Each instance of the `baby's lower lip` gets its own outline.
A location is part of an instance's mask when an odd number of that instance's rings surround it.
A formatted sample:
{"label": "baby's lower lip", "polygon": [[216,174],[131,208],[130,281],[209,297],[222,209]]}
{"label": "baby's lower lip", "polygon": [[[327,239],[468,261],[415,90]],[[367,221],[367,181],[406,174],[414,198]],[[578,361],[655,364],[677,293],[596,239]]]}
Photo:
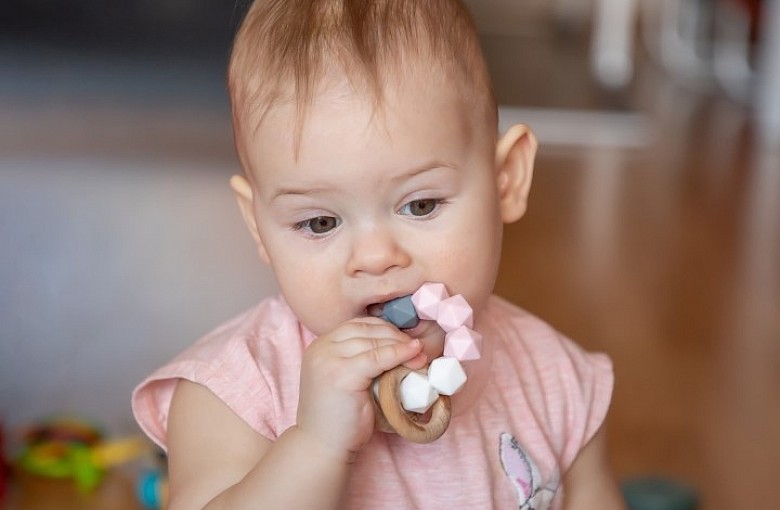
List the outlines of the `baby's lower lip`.
{"label": "baby's lower lip", "polygon": [[430,321],[420,320],[417,325],[412,328],[402,329],[403,332],[410,336],[414,338],[421,334],[425,329]]}

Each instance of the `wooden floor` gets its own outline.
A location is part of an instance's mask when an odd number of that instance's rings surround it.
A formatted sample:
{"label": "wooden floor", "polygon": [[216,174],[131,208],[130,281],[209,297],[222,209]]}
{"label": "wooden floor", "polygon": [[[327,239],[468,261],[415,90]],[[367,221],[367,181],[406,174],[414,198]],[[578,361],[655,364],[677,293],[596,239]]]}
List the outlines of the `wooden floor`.
{"label": "wooden floor", "polygon": [[779,497],[780,449],[780,156],[756,147],[743,111],[731,104],[678,91],[655,110],[658,138],[644,150],[542,150],[538,160],[529,211],[525,219],[508,228],[498,292],[538,314],[589,348],[609,352],[615,364],[617,384],[609,425],[614,464],[620,478],[660,474],[697,488],[703,510],[776,508]]}

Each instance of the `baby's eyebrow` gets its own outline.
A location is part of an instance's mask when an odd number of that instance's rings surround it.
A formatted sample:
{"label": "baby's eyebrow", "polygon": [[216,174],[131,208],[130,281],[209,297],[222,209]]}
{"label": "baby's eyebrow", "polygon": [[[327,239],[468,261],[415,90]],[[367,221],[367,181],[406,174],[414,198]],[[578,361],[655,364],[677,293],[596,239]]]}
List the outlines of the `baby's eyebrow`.
{"label": "baby's eyebrow", "polygon": [[442,169],[457,171],[456,166],[440,161],[430,161],[417,166],[415,166],[391,179],[393,181],[404,180],[412,178],[430,171]]}
{"label": "baby's eyebrow", "polygon": [[[393,182],[404,181],[434,170],[444,170],[457,171],[456,166],[440,161],[430,161],[413,167],[390,178],[388,182]],[[269,201],[272,202],[282,197],[291,196],[310,196],[327,193],[333,190],[326,187],[316,186],[312,187],[282,187],[274,191]]]}
{"label": "baby's eyebrow", "polygon": [[326,192],[328,190],[323,187],[315,187],[313,188],[281,188],[275,191],[271,197],[270,201],[272,202],[278,198],[285,196],[307,196],[314,195]]}

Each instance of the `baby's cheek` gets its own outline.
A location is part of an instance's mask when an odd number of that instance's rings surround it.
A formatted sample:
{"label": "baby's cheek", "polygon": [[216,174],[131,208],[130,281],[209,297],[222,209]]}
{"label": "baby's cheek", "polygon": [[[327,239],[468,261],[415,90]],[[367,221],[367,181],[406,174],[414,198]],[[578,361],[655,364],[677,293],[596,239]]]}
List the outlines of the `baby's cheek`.
{"label": "baby's cheek", "polygon": [[335,304],[328,301],[328,292],[319,281],[307,276],[306,271],[296,275],[289,272],[282,275],[277,275],[280,289],[287,303],[301,322],[312,332],[319,335],[331,330],[329,318],[333,318],[333,312],[330,308]]}
{"label": "baby's cheek", "polygon": [[455,276],[462,290],[460,291],[475,310],[479,310],[485,303],[493,291],[497,275],[498,265],[500,258],[490,252],[487,246],[484,252],[471,252],[470,256],[465,256],[461,259],[466,267],[463,267]]}

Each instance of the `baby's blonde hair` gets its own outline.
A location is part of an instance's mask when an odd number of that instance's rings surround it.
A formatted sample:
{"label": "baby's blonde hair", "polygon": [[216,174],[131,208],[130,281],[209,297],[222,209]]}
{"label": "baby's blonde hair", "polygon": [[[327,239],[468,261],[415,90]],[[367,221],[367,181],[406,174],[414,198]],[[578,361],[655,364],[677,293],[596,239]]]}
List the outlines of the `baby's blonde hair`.
{"label": "baby's blonde hair", "polygon": [[255,0],[246,15],[236,36],[229,66],[228,79],[236,136],[248,129],[247,120],[258,127],[271,107],[281,102],[295,101],[297,108],[296,138],[300,134],[306,113],[322,80],[334,71],[343,73],[355,90],[368,93],[375,106],[382,104],[384,89],[388,82],[401,76],[410,68],[442,73],[454,78],[453,86],[461,88],[469,104],[475,104],[490,122],[497,124],[496,105],[489,76],[480,47],[475,25],[468,10],[460,0]]}

